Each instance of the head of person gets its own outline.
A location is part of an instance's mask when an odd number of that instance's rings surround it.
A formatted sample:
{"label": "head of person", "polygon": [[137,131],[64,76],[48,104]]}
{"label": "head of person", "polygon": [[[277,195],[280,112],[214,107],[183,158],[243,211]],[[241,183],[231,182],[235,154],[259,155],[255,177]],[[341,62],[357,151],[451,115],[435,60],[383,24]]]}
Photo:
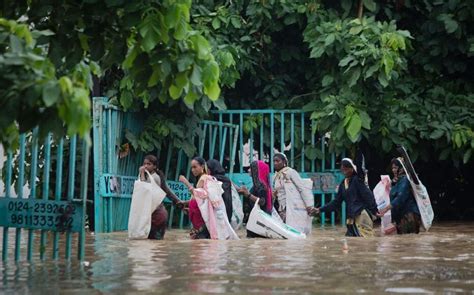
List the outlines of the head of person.
{"label": "head of person", "polygon": [[269,166],[263,161],[259,160],[257,161],[253,161],[250,165],[250,167],[249,172],[252,178],[252,181],[254,186],[258,186],[262,184],[266,186],[270,185],[269,184],[269,173],[270,171]]}
{"label": "head of person", "polygon": [[356,174],[357,174],[357,169],[355,165],[351,159],[349,158],[343,158],[341,162],[341,171],[346,178],[349,178]]}
{"label": "head of person", "polygon": [[218,175],[225,175],[225,171],[221,164],[218,160],[212,159],[207,161],[207,166],[209,175],[215,176]]}
{"label": "head of person", "polygon": [[148,155],[144,157],[143,165],[147,171],[151,173],[156,172],[156,171],[158,168],[158,160],[156,156],[152,155]]}
{"label": "head of person", "polygon": [[204,174],[207,174],[207,168],[206,161],[201,157],[194,157],[191,161],[191,170],[192,174],[196,177],[199,177]]}
{"label": "head of person", "polygon": [[274,165],[274,169],[277,171],[279,171],[284,168],[288,166],[288,160],[285,154],[281,153],[276,153],[273,158]]}
{"label": "head of person", "polygon": [[259,161],[254,161],[250,164],[250,168],[249,172],[252,178],[253,186],[257,188],[263,188],[266,190],[267,194],[266,202],[267,210],[271,212],[272,202],[272,193],[269,176],[270,176],[270,169],[268,165],[264,161],[258,160]]}
{"label": "head of person", "polygon": [[400,158],[393,158],[391,161],[391,170],[395,178],[405,173],[402,162],[402,159]]}

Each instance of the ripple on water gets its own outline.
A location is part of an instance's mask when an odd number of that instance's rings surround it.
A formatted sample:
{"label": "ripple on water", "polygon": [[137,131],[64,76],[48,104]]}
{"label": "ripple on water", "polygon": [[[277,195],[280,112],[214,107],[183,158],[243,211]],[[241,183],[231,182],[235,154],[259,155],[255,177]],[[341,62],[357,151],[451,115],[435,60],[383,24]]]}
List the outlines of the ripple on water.
{"label": "ripple on water", "polygon": [[243,239],[239,241],[190,241],[185,231],[173,230],[168,232],[164,241],[140,241],[128,240],[126,233],[99,234],[87,236],[86,263],[58,261],[7,263],[0,263],[2,278],[0,293],[45,293],[53,287],[64,292],[91,293],[132,293],[146,291],[159,294],[182,293],[272,293],[301,294],[337,292],[344,293],[455,293],[473,289],[474,279],[474,256],[472,244],[474,233],[474,225],[443,224],[435,226],[428,234],[382,237],[369,239],[347,238],[348,251],[342,251],[344,228],[322,230],[316,227],[311,237],[303,241],[284,241],[257,239]]}

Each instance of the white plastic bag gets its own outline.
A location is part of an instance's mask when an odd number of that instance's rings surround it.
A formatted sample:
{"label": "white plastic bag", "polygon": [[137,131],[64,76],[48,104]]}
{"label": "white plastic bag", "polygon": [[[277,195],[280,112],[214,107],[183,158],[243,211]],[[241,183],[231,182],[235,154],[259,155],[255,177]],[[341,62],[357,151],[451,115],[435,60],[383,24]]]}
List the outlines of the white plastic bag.
{"label": "white plastic bag", "polygon": [[[434,217],[434,213],[428,193],[426,187],[422,184],[420,180],[418,185],[410,178],[410,173],[406,173],[407,178],[410,182],[411,186],[418,208],[419,209],[423,227],[424,227],[425,231],[429,230],[432,224]],[[405,171],[407,171],[405,165],[401,163]]]}
{"label": "white plastic bag", "polygon": [[[300,193],[297,189],[295,184],[291,185],[286,184],[285,189],[287,197],[286,202],[287,202],[286,211],[286,224],[306,234],[310,234],[312,229],[312,217],[308,215],[306,208],[308,206],[314,206],[314,199],[312,191],[313,183],[311,179],[302,179],[303,187],[304,188],[300,188],[307,192]],[[311,198],[307,198],[304,196],[311,196]]]}
{"label": "white plastic bag", "polygon": [[411,186],[419,209],[422,222],[425,231],[428,231],[432,225],[432,222],[434,218],[434,212],[432,208],[429,196],[426,187],[420,182],[418,186],[410,180]]}
{"label": "white plastic bag", "polygon": [[146,172],[150,181],[151,182],[141,181],[139,177],[135,182],[131,202],[131,206],[129,214],[128,231],[128,235],[130,239],[147,239],[151,226],[151,216],[154,211],[162,202],[166,195],[166,193],[158,186],[153,178],[147,170]]}
{"label": "white plastic bag", "polygon": [[[389,175],[381,175],[381,179],[374,189],[373,192],[378,209],[380,210],[390,205],[390,195],[391,183]],[[394,233],[396,230],[396,226],[392,223],[391,212],[390,209],[381,219],[381,234],[388,235]]]}
{"label": "white plastic bag", "polygon": [[[214,178],[208,179],[206,184],[207,188],[208,198],[203,199],[198,202],[198,206],[201,212],[202,217],[205,222],[209,230],[210,228],[210,220],[211,216],[208,208],[212,208],[215,218],[216,227],[217,233],[217,239],[222,240],[238,240],[239,238],[233,229],[231,225],[228,220],[226,213],[226,209],[225,204],[222,198],[223,191],[222,186],[222,182],[218,181]],[[211,202],[211,206],[209,206],[209,202]]]}
{"label": "white plastic bag", "polygon": [[235,187],[232,184],[231,188],[232,194],[232,213],[231,224],[234,230],[238,230],[242,224],[244,216],[242,203],[239,195]]}
{"label": "white plastic bag", "polygon": [[284,223],[280,215],[276,209],[274,208],[276,207],[272,207],[272,215],[271,215],[273,219],[283,224],[284,224]]}
{"label": "white plastic bag", "polygon": [[247,230],[259,235],[269,238],[278,239],[305,239],[306,235],[300,232],[292,227],[285,224],[271,217],[272,216],[261,210],[257,200],[250,214],[247,224]]}

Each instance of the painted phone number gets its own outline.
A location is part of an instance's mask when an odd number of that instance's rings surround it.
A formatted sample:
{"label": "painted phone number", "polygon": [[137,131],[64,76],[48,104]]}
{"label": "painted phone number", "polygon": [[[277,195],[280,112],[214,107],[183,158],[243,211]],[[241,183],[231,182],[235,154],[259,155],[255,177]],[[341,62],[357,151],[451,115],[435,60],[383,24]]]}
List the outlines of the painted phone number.
{"label": "painted phone number", "polygon": [[30,215],[14,214],[10,214],[10,221],[12,225],[27,226],[38,226],[45,227],[43,226],[53,227],[68,228],[72,227],[73,222],[73,218],[71,217],[39,215]]}
{"label": "painted phone number", "polygon": [[76,206],[71,204],[72,205],[64,205],[40,203],[31,204],[27,202],[15,201],[11,201],[8,205],[8,210],[13,213],[29,212],[43,214],[64,214],[74,215],[76,211]]}

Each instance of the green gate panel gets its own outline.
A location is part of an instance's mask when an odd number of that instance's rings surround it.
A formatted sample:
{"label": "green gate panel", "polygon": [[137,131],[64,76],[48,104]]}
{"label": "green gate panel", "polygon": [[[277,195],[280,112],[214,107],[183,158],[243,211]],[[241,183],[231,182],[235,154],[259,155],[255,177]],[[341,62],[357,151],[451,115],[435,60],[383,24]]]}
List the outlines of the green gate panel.
{"label": "green gate panel", "polygon": [[[289,164],[303,176],[313,179],[316,204],[323,205],[335,198],[336,189],[342,178],[335,166],[338,155],[327,152],[326,138],[312,132],[315,123],[303,110],[267,110],[233,110],[213,111],[210,118],[215,120],[203,120],[199,126],[198,135],[192,139],[198,154],[206,159],[216,159],[225,164],[228,174],[235,184],[251,186],[250,176],[244,172],[248,169],[244,164],[244,146],[249,160],[258,159],[268,162],[273,173],[274,169],[272,158],[276,151],[284,150],[289,159]],[[95,230],[99,232],[126,230],[128,225],[128,217],[133,189],[133,184],[143,159],[143,154],[131,153],[122,159],[118,151],[123,143],[126,130],[139,134],[143,125],[140,117],[133,113],[124,113],[117,107],[109,103],[108,98],[100,97],[93,99],[94,121],[93,127],[94,144]],[[189,192],[177,181],[180,174],[190,177],[190,161],[192,157],[188,157],[182,150],[169,147],[164,147],[161,155],[165,155],[160,167],[168,177],[168,183],[177,196],[185,200],[189,199]],[[337,218],[335,212],[327,216],[323,213],[320,220],[323,227],[327,221],[334,226]],[[169,217],[169,226],[173,225],[176,208],[171,205]],[[345,204],[343,204],[339,218],[342,224],[345,219]],[[179,227],[183,228],[184,212],[179,212]],[[113,186],[117,186],[116,191],[112,191]]]}
{"label": "green gate panel", "polygon": [[[32,131],[20,135],[20,142],[19,149],[14,151],[8,151],[4,167],[6,174],[4,179],[5,189],[4,194],[0,192],[0,224],[3,228],[2,245],[2,260],[8,260],[11,251],[16,262],[22,259],[21,252],[26,251],[26,260],[31,261],[36,257],[45,260],[49,251],[53,259],[58,259],[62,250],[65,259],[70,259],[74,250],[81,261],[84,257],[85,237],[85,209],[87,197],[87,187],[90,141],[86,139],[78,139],[76,135],[58,138],[50,134],[43,138],[39,137],[37,128]],[[59,247],[59,240],[64,240],[64,250]],[[73,238],[78,241],[77,248],[73,247],[72,242]],[[26,234],[26,239],[21,238]],[[47,234],[52,231],[52,235]]]}

